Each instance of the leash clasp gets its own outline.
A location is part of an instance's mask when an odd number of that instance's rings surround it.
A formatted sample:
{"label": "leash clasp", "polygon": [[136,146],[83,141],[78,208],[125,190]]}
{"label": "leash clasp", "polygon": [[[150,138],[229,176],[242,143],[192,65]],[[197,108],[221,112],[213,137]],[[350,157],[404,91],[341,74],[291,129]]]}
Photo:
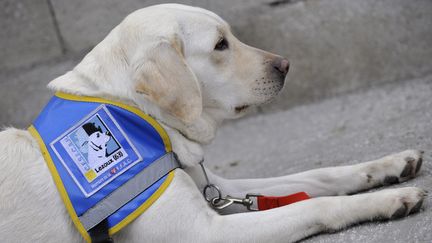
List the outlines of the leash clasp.
{"label": "leash clasp", "polygon": [[[233,204],[240,204],[244,206],[251,211],[258,211],[258,199],[257,198],[262,195],[254,194],[247,194],[245,198],[238,198],[227,195],[226,197],[222,197],[222,193],[219,187],[213,184],[211,184],[203,164],[204,160],[199,162],[202,169],[206,182],[206,184],[203,190],[203,195],[205,199],[214,209],[221,210]],[[255,201],[250,198],[256,197],[255,203],[257,206],[253,208],[252,207]]]}
{"label": "leash clasp", "polygon": [[227,195],[226,197],[222,198],[218,198],[216,197],[211,200],[211,205],[215,208],[219,210],[223,209],[233,204],[240,204],[249,208],[252,206],[253,202],[251,199],[247,198],[237,198]]}

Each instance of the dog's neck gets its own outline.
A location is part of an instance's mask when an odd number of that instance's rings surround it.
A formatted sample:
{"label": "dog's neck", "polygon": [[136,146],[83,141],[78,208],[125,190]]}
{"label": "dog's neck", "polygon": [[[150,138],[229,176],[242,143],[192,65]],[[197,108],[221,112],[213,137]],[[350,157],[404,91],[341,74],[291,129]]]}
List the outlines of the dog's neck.
{"label": "dog's neck", "polygon": [[202,115],[192,124],[186,124],[160,109],[157,105],[147,100],[140,95],[134,92],[129,92],[126,90],[133,90],[126,87],[127,83],[113,82],[116,80],[103,79],[103,77],[113,77],[109,74],[104,73],[91,78],[79,69],[83,66],[89,67],[88,64],[78,66],[73,70],[57,78],[49,83],[48,87],[54,91],[59,91],[76,95],[97,97],[112,100],[136,107],[153,117],[164,126],[169,134],[173,145],[173,149],[179,157],[182,163],[186,166],[193,166],[200,162],[203,158],[202,145],[207,144],[213,140],[218,126],[222,121],[209,113],[204,109]]}

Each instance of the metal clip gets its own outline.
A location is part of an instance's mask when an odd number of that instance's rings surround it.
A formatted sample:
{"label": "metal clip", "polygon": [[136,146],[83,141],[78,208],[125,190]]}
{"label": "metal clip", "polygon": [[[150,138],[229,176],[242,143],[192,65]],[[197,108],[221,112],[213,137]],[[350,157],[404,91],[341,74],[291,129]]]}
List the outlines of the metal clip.
{"label": "metal clip", "polygon": [[253,201],[248,198],[237,198],[227,195],[226,197],[222,198],[213,198],[211,201],[212,206],[217,209],[220,210],[225,208],[233,204],[240,204],[246,206],[248,209],[253,203]]}
{"label": "metal clip", "polygon": [[[202,169],[205,179],[207,183],[203,190],[203,194],[206,201],[208,201],[211,206],[215,209],[221,210],[233,204],[240,204],[244,206],[251,211],[258,211],[258,204],[255,208],[251,208],[254,202],[250,197],[257,197],[262,196],[257,194],[247,194],[245,198],[238,198],[232,197],[228,195],[226,197],[222,197],[221,191],[219,187],[213,184],[211,184],[205,169],[204,164],[203,166],[204,159],[199,162]],[[212,195],[212,191],[216,191],[216,195]],[[258,203],[256,198],[256,204]]]}

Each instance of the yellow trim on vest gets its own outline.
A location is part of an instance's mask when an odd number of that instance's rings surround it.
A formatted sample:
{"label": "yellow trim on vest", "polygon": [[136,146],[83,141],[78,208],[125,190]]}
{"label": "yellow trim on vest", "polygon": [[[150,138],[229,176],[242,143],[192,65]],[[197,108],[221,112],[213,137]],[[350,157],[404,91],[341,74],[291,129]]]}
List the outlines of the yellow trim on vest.
{"label": "yellow trim on vest", "polygon": [[65,93],[61,92],[56,92],[55,95],[60,98],[75,101],[93,102],[98,103],[104,103],[114,105],[120,107],[133,113],[139,116],[143,119],[150,123],[157,131],[160,135],[163,141],[165,146],[166,152],[171,152],[172,150],[170,139],[165,130],[155,119],[138,109],[138,108],[121,103],[100,98],[95,97],[83,96],[79,96]]}
{"label": "yellow trim on vest", "polygon": [[44,158],[51,173],[53,179],[61,196],[61,197],[72,220],[79,232],[87,242],[91,242],[90,236],[81,223],[71,203],[65,188],[53,162],[47,149],[42,139],[37,131],[32,124],[28,129],[31,135],[35,138],[39,145],[42,154]]}
{"label": "yellow trim on vest", "polygon": [[135,219],[139,216],[151,206],[162,194],[165,191],[172,181],[174,177],[174,171],[171,171],[168,175],[164,182],[161,185],[146,201],[133,212],[126,217],[120,222],[114,226],[109,229],[109,234],[112,235],[116,233]]}

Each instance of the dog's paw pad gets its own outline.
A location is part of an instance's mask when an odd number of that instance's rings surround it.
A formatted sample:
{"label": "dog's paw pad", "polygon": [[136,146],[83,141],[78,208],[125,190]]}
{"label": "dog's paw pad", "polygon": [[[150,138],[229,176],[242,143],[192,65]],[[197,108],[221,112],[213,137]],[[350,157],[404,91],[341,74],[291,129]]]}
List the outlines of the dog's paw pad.
{"label": "dog's paw pad", "polygon": [[391,220],[396,219],[402,218],[402,217],[406,216],[408,209],[406,205],[404,204],[399,208],[392,214],[390,218]]}
{"label": "dog's paw pad", "polygon": [[415,173],[417,174],[420,169],[422,165],[423,159],[424,158],[420,157],[417,162]]}
{"label": "dog's paw pad", "polygon": [[411,157],[406,157],[408,158],[405,158],[406,163],[407,163],[400,175],[400,177],[407,177],[413,175],[415,170],[415,159]]}
{"label": "dog's paw pad", "polygon": [[411,209],[410,214],[412,213],[416,213],[419,212],[423,203],[423,199],[419,201],[418,201],[416,205]]}
{"label": "dog's paw pad", "polygon": [[401,178],[406,178],[406,179],[415,177],[415,176],[419,171],[422,165],[423,160],[422,157],[422,153],[419,151],[414,151],[414,156],[409,156],[404,158],[405,163],[406,162],[405,166],[400,175]]}
{"label": "dog's paw pad", "polygon": [[385,184],[383,185],[391,185],[399,183],[399,178],[396,176],[386,176],[384,179],[383,183]]}

